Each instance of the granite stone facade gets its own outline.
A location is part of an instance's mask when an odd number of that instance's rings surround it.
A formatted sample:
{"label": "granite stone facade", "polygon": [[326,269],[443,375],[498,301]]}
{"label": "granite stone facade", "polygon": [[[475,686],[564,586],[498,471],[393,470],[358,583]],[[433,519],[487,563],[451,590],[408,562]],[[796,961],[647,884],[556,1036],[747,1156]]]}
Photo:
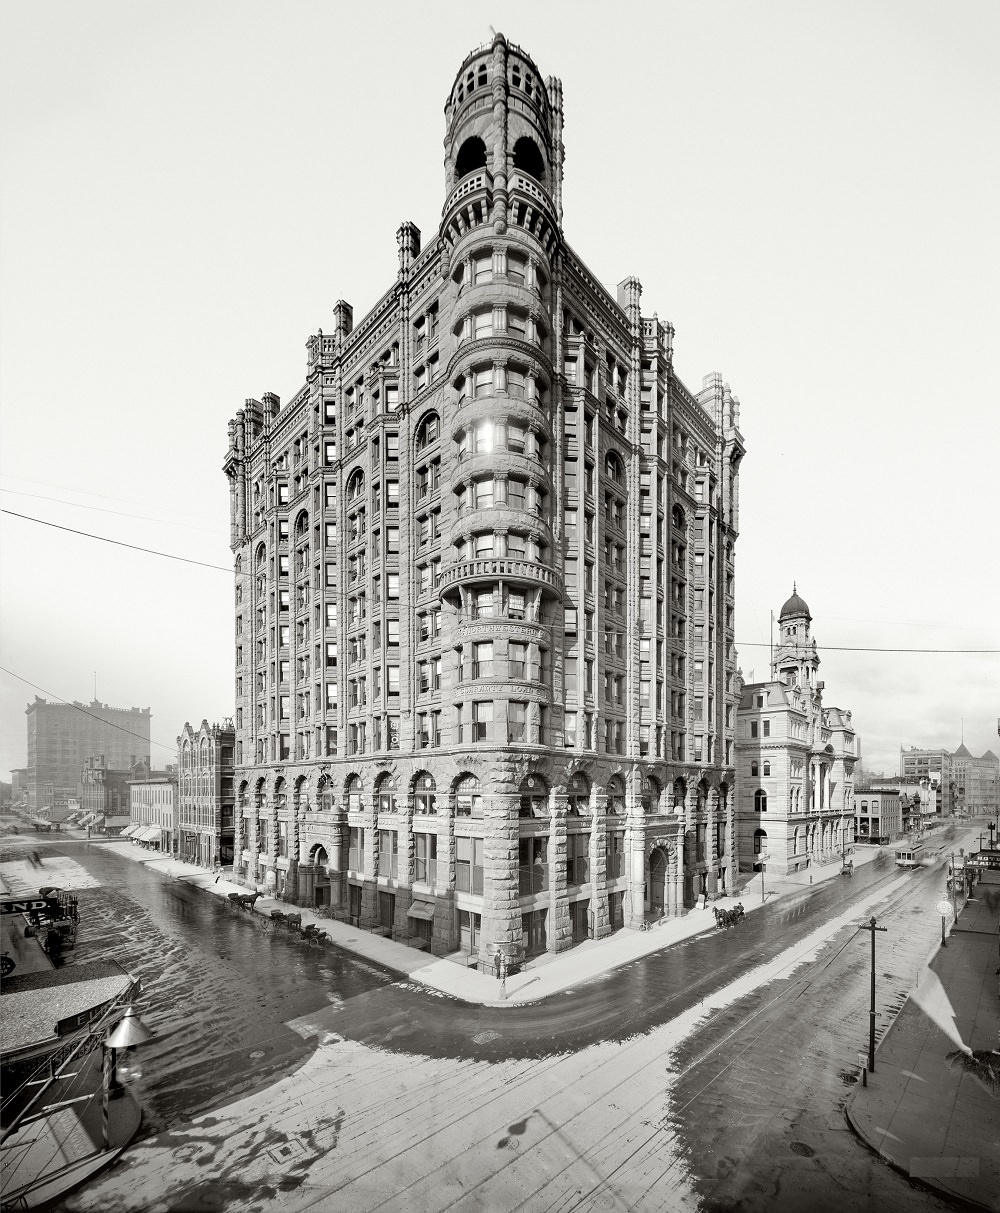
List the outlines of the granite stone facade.
{"label": "granite stone facade", "polygon": [[823,704],[824,682],[818,678],[820,659],[807,604],[794,592],[781,608],[778,621],[779,637],[771,659],[771,681],[743,685],[739,703],[737,749],[737,824],[740,870],[758,870],[763,862],[767,870],[784,876],[843,856],[854,839],[853,777],[861,746],[854,732],[851,711]]}
{"label": "granite stone facade", "polygon": [[308,339],[306,381],[284,407],[272,392],[247,401],[230,424],[227,456],[235,578],[237,873],[246,881],[443,953],[461,950],[489,965],[496,955],[563,949],[655,915],[677,913],[732,885],[735,872],[733,799],[736,692],[733,614],[740,460],[739,403],[717,373],[692,393],[673,371],[672,326],[642,312],[639,280],[628,276],[611,295],[565,240],[562,201],[562,86],[500,35],[464,62],[446,100],[445,199],[440,226],[425,247],[417,226],[405,221],[397,232],[399,275],[358,325],[346,301],[335,304],[332,328]]}

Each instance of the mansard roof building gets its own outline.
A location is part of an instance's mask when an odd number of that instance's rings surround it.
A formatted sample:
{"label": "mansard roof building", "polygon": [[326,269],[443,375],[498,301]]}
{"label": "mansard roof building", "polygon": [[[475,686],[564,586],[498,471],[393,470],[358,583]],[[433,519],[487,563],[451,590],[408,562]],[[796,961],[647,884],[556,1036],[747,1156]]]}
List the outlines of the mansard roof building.
{"label": "mansard roof building", "polygon": [[854,840],[852,793],[853,769],[861,754],[850,711],[823,704],[824,682],[817,677],[820,661],[816,641],[809,633],[812,617],[806,602],[794,591],[779,613],[779,640],[772,657],[770,681],[744,684],[739,704],[736,747],[737,783],[737,825],[740,871],[752,871],[765,864],[767,870],[783,876],[838,857]]}
{"label": "mansard roof building", "polygon": [[309,338],[305,383],[284,407],[271,392],[247,401],[230,424],[228,458],[235,579],[237,874],[300,904],[321,905],[441,953],[463,948],[487,964],[495,955],[554,950],[693,905],[699,894],[732,887],[735,690],[733,623],[739,468],[743,452],[737,400],[717,373],[692,393],[673,370],[673,328],[642,311],[639,280],[629,276],[610,294],[567,242],[563,228],[563,107],[560,81],[542,78],[529,56],[500,36],[465,59],[446,101],[445,201],[439,226],[427,243],[410,221],[397,230],[398,277],[359,324],[346,301],[335,304],[332,329]]}

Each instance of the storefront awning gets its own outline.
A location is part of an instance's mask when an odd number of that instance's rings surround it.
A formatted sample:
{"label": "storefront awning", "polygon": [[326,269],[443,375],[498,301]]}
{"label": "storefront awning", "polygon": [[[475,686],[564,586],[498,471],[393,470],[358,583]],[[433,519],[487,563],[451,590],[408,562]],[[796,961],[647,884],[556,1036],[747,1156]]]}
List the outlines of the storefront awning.
{"label": "storefront awning", "polygon": [[160,830],[158,826],[148,826],[141,831],[141,833],[136,836],[139,841],[145,842],[158,841],[160,837]]}
{"label": "storefront awning", "polygon": [[420,901],[415,901],[411,905],[407,913],[408,918],[413,918],[427,920],[432,920],[434,916],[434,904]]}
{"label": "storefront awning", "polygon": [[121,832],[121,837],[133,837],[138,832],[141,827],[136,824],[131,824]]}

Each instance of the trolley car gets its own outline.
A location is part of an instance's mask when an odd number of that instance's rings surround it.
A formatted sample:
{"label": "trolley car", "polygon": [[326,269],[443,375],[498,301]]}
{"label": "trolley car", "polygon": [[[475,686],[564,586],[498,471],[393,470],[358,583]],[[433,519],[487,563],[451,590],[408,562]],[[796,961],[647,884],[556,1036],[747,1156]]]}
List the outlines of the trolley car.
{"label": "trolley car", "polygon": [[897,867],[908,870],[921,866],[923,858],[923,844],[919,842],[903,844],[895,850],[895,863]]}

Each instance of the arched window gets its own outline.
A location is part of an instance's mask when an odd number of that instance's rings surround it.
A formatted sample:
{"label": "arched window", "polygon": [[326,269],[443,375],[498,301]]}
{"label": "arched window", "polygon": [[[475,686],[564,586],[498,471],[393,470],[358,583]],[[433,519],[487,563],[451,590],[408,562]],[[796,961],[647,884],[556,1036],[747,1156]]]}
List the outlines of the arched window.
{"label": "arched window", "polygon": [[763,776],[770,776],[770,765],[769,761],[763,761]]}
{"label": "arched window", "polygon": [[334,801],[332,781],[329,776],[322,776],[318,785],[317,796],[318,808],[320,812],[332,812],[334,807]]}
{"label": "arched window", "polygon": [[576,772],[570,780],[567,790],[568,812],[573,815],[588,814],[590,805],[590,782],[582,772]]}
{"label": "arched window", "polygon": [[625,481],[625,475],[624,466],[621,458],[618,453],[614,451],[609,451],[606,457],[605,464],[605,474],[619,484],[624,485]]}
{"label": "arched window", "polygon": [[308,516],[307,512],[303,510],[298,515],[296,519],[294,531],[296,541],[300,540],[308,535]]}
{"label": "arched window", "polygon": [[520,785],[520,795],[519,818],[545,818],[548,814],[548,789],[543,779],[536,775],[530,775]]}
{"label": "arched window", "polygon": [[242,557],[239,553],[235,559],[235,573],[239,575],[242,571]]}
{"label": "arched window", "polygon": [[759,764],[756,760],[751,763],[751,777],[759,777]]}
{"label": "arched window", "polygon": [[265,545],[262,543],[257,546],[255,557],[255,564],[258,569],[262,568],[265,564],[266,560],[266,550]]}
{"label": "arched window", "polygon": [[365,482],[363,473],[360,469],[356,469],[347,482],[347,500],[350,502],[360,499],[364,496],[365,486]]}
{"label": "arched window", "polygon": [[414,813],[422,815],[429,815],[436,814],[436,785],[432,776],[426,772],[419,772],[414,781]]}
{"label": "arched window", "polygon": [[347,799],[349,813],[354,813],[359,812],[363,809],[362,798],[363,786],[360,777],[356,774],[349,777],[345,786],[345,792]]}
{"label": "arched window", "polygon": [[762,851],[766,850],[767,833],[763,830],[759,829],[754,832],[753,841],[753,854],[760,855]]}
{"label": "arched window", "polygon": [[437,413],[433,412],[422,418],[417,430],[416,441],[416,450],[420,451],[438,440],[440,436],[440,419]]}
{"label": "arched window", "polygon": [[754,812],[762,812],[767,810],[767,793],[762,789],[757,789],[754,798]]}
{"label": "arched window", "polygon": [[648,792],[643,795],[642,800],[642,806],[645,813],[655,815],[660,812],[661,789],[657,780],[650,778],[648,781]]}
{"label": "arched window", "polygon": [[542,155],[536,143],[530,137],[522,136],[515,142],[513,152],[513,167],[519,170],[539,181],[545,181],[545,167]]}
{"label": "arched window", "polygon": [[607,814],[624,815],[625,811],[625,787],[621,776],[614,776],[609,779],[607,786]]}
{"label": "arched window", "polygon": [[286,796],[285,783],[284,779],[280,778],[275,782],[274,793],[274,806],[277,812],[283,812],[286,806]]}
{"label": "arched window", "polygon": [[686,781],[682,778],[678,777],[673,784],[673,806],[676,812],[683,809],[686,795]]}
{"label": "arched window", "polygon": [[466,774],[459,779],[455,786],[455,816],[466,816],[480,819],[483,815],[483,801],[479,779],[471,774]]}
{"label": "arched window", "polygon": [[683,510],[679,505],[674,505],[672,512],[672,521],[675,528],[683,530],[686,524],[685,514]]}
{"label": "arched window", "polygon": [[484,142],[479,136],[472,136],[463,142],[456,158],[456,174],[459,179],[477,169],[487,166],[487,150]]}
{"label": "arched window", "polygon": [[377,806],[379,814],[388,813],[393,813],[397,812],[396,799],[396,784],[391,774],[386,773],[379,779],[376,789]]}

